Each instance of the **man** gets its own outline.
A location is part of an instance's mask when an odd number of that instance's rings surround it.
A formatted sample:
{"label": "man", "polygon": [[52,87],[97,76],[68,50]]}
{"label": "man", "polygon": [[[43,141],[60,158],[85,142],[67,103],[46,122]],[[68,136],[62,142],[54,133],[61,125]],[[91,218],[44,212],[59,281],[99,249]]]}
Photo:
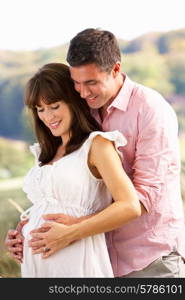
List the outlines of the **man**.
{"label": "man", "polygon": [[[185,242],[184,238],[185,234],[183,210],[180,189],[180,160],[178,148],[178,128],[176,116],[172,108],[163,98],[160,94],[153,90],[131,81],[126,74],[121,74],[121,56],[117,40],[111,32],[93,29],[87,29],[77,34],[71,41],[67,56],[67,60],[70,66],[70,72],[75,88],[90,107],[93,115],[101,124],[105,131],[118,130],[127,138],[127,146],[119,149],[123,155],[123,167],[133,182],[141,204],[142,215],[127,223],[127,213],[126,209],[122,227],[109,232],[113,227],[114,220],[109,220],[109,214],[104,213],[105,224],[99,214],[90,217],[85,220],[77,220],[61,214],[44,216],[46,220],[52,220],[69,225],[76,223],[69,235],[65,236],[69,244],[81,238],[102,232],[107,232],[107,243],[115,276],[120,277],[184,277]],[[11,241],[10,233],[7,244],[12,252],[16,239]],[[37,241],[32,241],[31,246],[34,248],[42,244]],[[41,236],[35,231],[32,236],[36,238]]]}

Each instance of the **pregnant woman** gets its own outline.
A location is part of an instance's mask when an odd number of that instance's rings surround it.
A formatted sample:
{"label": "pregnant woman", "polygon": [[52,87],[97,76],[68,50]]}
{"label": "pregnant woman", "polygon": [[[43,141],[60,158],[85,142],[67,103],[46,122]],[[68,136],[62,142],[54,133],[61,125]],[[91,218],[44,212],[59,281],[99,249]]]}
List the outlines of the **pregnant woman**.
{"label": "pregnant woman", "polygon": [[[32,115],[37,142],[30,148],[36,159],[35,165],[31,168],[25,178],[23,188],[33,205],[22,215],[22,219],[28,214],[29,220],[23,228],[24,241],[23,260],[21,267],[23,277],[113,277],[113,273],[104,234],[95,232],[93,236],[84,238],[66,246],[49,257],[45,260],[42,254],[33,254],[28,242],[31,238],[30,232],[34,229],[40,227],[43,222],[42,215],[50,213],[63,213],[71,216],[85,218],[89,215],[96,214],[101,214],[108,208],[115,227],[122,226],[122,212],[127,208],[129,216],[128,221],[140,214],[140,205],[134,188],[130,180],[124,171],[122,166],[118,148],[126,146],[126,141],[120,131],[102,132],[100,126],[91,115],[87,104],[74,89],[68,67],[63,64],[52,63],[42,67],[27,83],[25,97],[25,103]],[[125,206],[125,199],[130,199],[130,207]],[[62,229],[64,225],[55,223]],[[68,230],[71,226],[65,226]]]}

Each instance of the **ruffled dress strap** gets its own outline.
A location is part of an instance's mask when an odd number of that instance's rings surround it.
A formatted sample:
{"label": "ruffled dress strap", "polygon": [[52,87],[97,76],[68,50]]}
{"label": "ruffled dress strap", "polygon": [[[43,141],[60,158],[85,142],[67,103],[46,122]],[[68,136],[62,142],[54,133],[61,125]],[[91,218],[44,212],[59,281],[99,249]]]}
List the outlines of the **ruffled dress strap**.
{"label": "ruffled dress strap", "polygon": [[[35,160],[35,164],[38,165],[39,163],[39,158],[41,150],[40,147],[39,143],[34,143],[34,144],[29,146],[30,153],[31,152],[34,156]],[[27,197],[28,196],[30,189],[29,179],[29,175],[30,175],[34,167],[30,169],[25,177],[24,176],[23,186],[22,188],[25,193],[27,193]],[[20,217],[21,220],[29,219],[29,217],[31,210],[33,206],[31,206],[22,213]]]}
{"label": "ruffled dress strap", "polygon": [[38,164],[39,162],[39,158],[41,151],[41,149],[39,143],[34,143],[34,144],[29,146],[30,152],[34,155],[35,159],[35,163]]}
{"label": "ruffled dress strap", "polygon": [[123,134],[119,131],[118,130],[114,130],[114,131],[107,132],[97,131],[92,132],[89,136],[84,145],[84,147],[88,155],[88,153],[92,144],[94,138],[99,135],[110,141],[114,142],[114,145],[116,150],[122,159],[122,154],[120,150],[119,151],[119,147],[122,147],[126,145],[127,143],[127,141]]}
{"label": "ruffled dress strap", "polygon": [[117,130],[113,131],[107,132],[98,131],[95,131],[90,134],[88,138],[83,145],[83,150],[85,153],[85,162],[86,168],[91,177],[97,181],[102,181],[102,179],[97,178],[94,176],[89,168],[88,163],[88,155],[93,141],[95,137],[99,135],[103,137],[108,140],[112,141],[114,144],[115,148],[119,155],[122,160],[122,154],[120,150],[119,151],[119,147],[124,147],[127,143],[127,141],[123,134]]}

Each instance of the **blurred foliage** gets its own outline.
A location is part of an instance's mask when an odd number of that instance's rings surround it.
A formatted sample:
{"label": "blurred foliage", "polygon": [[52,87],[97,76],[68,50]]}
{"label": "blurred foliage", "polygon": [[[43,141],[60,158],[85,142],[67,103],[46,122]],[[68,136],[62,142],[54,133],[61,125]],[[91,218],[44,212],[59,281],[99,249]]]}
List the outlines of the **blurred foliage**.
{"label": "blurred foliage", "polygon": [[163,95],[163,96],[168,97],[174,92],[175,87],[170,81],[170,73],[169,69],[167,65],[166,58],[159,55],[152,49],[153,51],[140,52],[127,55],[125,59],[123,58],[122,68],[129,76],[133,80],[151,88],[155,89]]}
{"label": "blurred foliage", "polygon": [[160,35],[157,41],[156,42],[157,48],[158,46],[159,53],[164,54],[166,54],[170,52],[184,52],[185,50],[185,30],[183,29],[179,29],[181,30],[176,30]]}
{"label": "blurred foliage", "polygon": [[[122,70],[129,74],[131,79],[147,86],[155,89],[161,93],[165,98],[172,100],[172,105],[177,107],[178,101],[177,95],[181,95],[185,99],[185,61],[184,57],[185,43],[185,29],[181,29],[164,33],[154,33],[146,34],[130,41],[118,40],[122,54]],[[28,121],[26,113],[24,111],[24,88],[27,81],[42,65],[52,62],[61,62],[66,63],[66,57],[68,44],[49,49],[44,48],[34,51],[4,51],[0,50],[0,107],[1,111],[0,126],[0,136],[28,141],[33,141],[33,134]]]}
{"label": "blurred foliage", "polygon": [[0,136],[8,137],[10,138],[31,141],[33,140],[33,135],[28,125],[25,121],[24,104],[24,88],[27,81],[41,66],[47,63],[52,62],[61,62],[66,63],[65,59],[67,51],[67,45],[61,47],[57,47],[50,49],[42,49],[34,51],[22,51],[18,52],[10,51],[0,51],[0,108],[1,112],[0,127]]}
{"label": "blurred foliage", "polygon": [[[15,228],[18,222],[20,217],[20,213],[15,208],[7,199],[13,199],[24,210],[30,206],[30,202],[21,188],[22,180],[15,180],[22,178],[20,176],[24,176],[27,172],[34,164],[34,158],[28,149],[28,145],[26,143],[18,141],[7,140],[3,138],[0,138],[0,276],[5,277],[20,277],[20,267],[9,255],[6,250],[4,243],[5,238],[7,233],[9,229]],[[21,178],[17,178],[18,176]]]}
{"label": "blurred foliage", "polygon": [[2,256],[1,254],[0,257],[0,276],[4,278],[17,278],[21,277],[20,272],[20,265],[14,260],[10,257],[9,253],[3,252]]}
{"label": "blurred foliage", "polygon": [[7,233],[9,229],[15,228],[19,220],[20,214],[11,204],[8,200],[9,198],[13,198],[13,200],[21,206],[24,210],[31,205],[30,204],[30,203],[27,199],[24,193],[21,189],[11,189],[10,185],[10,190],[6,189],[4,190],[0,189],[0,276],[5,277],[20,277],[20,265],[19,265],[12,259],[8,253],[4,243],[6,236]]}
{"label": "blurred foliage", "polygon": [[176,95],[177,94],[185,95],[185,50],[184,53],[177,53],[168,55],[167,59],[167,63],[170,71],[170,80],[173,85],[175,89],[174,91]]}
{"label": "blurred foliage", "polygon": [[6,141],[5,139],[1,138],[0,139],[0,179],[12,177],[24,176],[26,171],[33,165],[33,156],[28,149],[28,147],[26,143],[20,142]]}
{"label": "blurred foliage", "polygon": [[123,53],[131,53],[140,52],[144,50],[149,46],[147,45],[151,45],[155,47],[157,52],[162,55],[171,53],[180,52],[184,52],[185,50],[185,28],[175,30],[163,33],[155,32],[148,33],[134,39],[129,42],[123,41],[121,44],[121,49]]}

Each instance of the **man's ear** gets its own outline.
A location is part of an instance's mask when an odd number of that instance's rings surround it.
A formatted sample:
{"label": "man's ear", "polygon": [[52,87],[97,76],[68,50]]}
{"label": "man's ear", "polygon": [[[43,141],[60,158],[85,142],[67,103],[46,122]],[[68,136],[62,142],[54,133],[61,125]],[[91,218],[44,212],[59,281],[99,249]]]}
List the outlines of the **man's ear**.
{"label": "man's ear", "polygon": [[115,63],[112,70],[113,74],[114,77],[118,77],[117,76],[120,72],[121,67],[121,63],[119,61]]}

